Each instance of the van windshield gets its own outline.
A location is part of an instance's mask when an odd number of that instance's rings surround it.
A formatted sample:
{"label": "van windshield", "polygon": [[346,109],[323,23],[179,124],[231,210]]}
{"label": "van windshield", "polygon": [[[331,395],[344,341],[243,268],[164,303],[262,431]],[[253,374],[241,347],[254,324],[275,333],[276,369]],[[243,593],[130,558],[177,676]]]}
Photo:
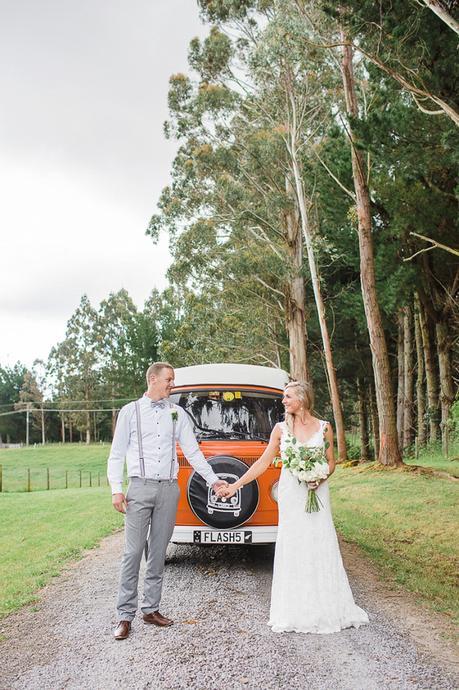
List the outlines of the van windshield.
{"label": "van windshield", "polygon": [[244,439],[256,439],[267,441],[275,424],[282,420],[284,416],[284,410],[281,400],[281,395],[240,389],[236,390],[198,390],[179,392],[171,395],[171,400],[185,409],[189,415],[194,427],[194,431],[199,440],[225,438]]}

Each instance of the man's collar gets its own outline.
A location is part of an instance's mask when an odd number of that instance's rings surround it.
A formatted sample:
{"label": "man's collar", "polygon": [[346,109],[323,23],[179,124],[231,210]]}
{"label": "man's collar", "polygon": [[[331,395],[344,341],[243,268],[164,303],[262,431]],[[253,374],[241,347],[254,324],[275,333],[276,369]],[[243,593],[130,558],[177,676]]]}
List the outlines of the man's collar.
{"label": "man's collar", "polygon": [[152,401],[153,402],[161,402],[168,406],[169,402],[169,401],[168,397],[164,397],[157,400],[152,400],[154,399],[150,398],[145,392],[140,400],[140,402],[141,402],[146,405],[150,405]]}

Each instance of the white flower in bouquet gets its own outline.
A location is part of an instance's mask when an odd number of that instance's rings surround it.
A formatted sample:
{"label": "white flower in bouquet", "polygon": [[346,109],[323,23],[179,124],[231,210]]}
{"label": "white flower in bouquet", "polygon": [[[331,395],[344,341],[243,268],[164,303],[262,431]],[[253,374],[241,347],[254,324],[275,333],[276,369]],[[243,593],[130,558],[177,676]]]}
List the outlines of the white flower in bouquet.
{"label": "white flower in bouquet", "polygon": [[[282,451],[280,460],[285,468],[287,468],[299,481],[307,484],[326,479],[329,473],[329,468],[325,453],[328,446],[328,442],[321,446],[309,447],[298,443],[296,438],[292,434],[288,434],[286,446]],[[316,492],[308,486],[308,495],[305,508],[306,512],[319,512],[321,504]]]}

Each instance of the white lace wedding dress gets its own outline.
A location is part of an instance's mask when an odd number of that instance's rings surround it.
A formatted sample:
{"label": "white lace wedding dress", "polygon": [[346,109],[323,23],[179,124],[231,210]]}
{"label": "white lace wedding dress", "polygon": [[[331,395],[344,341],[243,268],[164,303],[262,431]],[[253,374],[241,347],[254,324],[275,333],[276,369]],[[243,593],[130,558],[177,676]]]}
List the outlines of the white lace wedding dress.
{"label": "white lace wedding dress", "polygon": [[[332,633],[351,626],[357,627],[369,621],[366,612],[355,604],[346,573],[344,569],[331,513],[328,482],[324,481],[316,491],[322,505],[318,513],[305,513],[307,490],[305,483],[300,484],[288,469],[282,468],[278,491],[279,525],[275,553],[270,615],[269,624],[274,632],[292,631],[310,633]],[[311,447],[323,445],[324,441],[324,430],[327,422],[321,421],[319,430],[304,445]],[[281,453],[284,449],[289,433],[284,421],[282,425]]]}

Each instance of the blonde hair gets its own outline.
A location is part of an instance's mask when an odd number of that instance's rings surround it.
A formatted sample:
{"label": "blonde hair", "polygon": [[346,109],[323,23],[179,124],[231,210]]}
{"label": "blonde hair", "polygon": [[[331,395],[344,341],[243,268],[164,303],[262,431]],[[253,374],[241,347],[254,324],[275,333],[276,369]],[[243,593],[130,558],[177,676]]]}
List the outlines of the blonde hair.
{"label": "blonde hair", "polygon": [[[310,383],[306,382],[292,381],[287,384],[285,391],[293,389],[297,397],[301,402],[304,410],[311,412],[314,404],[314,398],[312,386]],[[294,415],[286,412],[285,419],[287,427],[291,433],[293,433]]]}
{"label": "blonde hair", "polygon": [[147,370],[146,374],[146,378],[147,388],[149,385],[150,379],[153,375],[156,376],[165,368],[173,370],[173,367],[167,362],[156,362],[151,364]]}

